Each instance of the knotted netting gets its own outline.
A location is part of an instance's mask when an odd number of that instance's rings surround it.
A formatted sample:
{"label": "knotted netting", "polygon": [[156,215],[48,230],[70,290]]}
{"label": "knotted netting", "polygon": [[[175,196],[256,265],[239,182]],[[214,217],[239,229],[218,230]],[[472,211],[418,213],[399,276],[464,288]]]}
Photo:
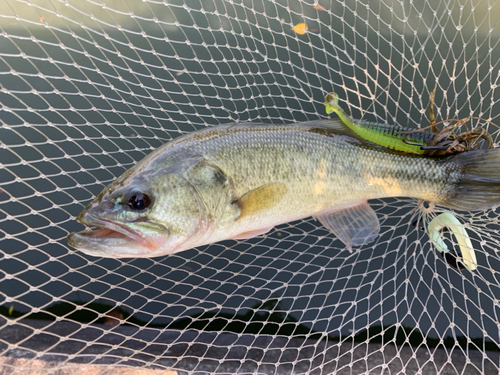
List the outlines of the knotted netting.
{"label": "knotted netting", "polygon": [[[278,226],[266,235],[243,241],[229,240],[167,256],[148,259],[107,259],[88,256],[67,246],[66,235],[84,229],[74,218],[104,187],[154,149],[179,135],[222,123],[239,122],[287,123],[325,118],[324,97],[330,91],[338,92],[343,107],[355,118],[417,128],[428,127],[430,94],[436,84],[435,121],[478,117],[467,122],[469,128],[481,126],[498,146],[499,107],[500,3],[490,0],[348,0],[344,1],[182,0],[164,1],[2,0],[0,10],[0,358],[3,373],[46,373],[55,372],[199,374],[348,374],[379,373],[466,374],[499,372],[500,306],[499,210],[456,212],[440,207],[417,206],[419,201],[404,197],[370,201],[382,224],[377,240],[351,252],[313,218]],[[425,224],[445,210],[453,213],[468,232],[477,258],[477,269],[472,271],[442,256],[430,242]],[[451,233],[444,234],[450,248],[457,248]]]}

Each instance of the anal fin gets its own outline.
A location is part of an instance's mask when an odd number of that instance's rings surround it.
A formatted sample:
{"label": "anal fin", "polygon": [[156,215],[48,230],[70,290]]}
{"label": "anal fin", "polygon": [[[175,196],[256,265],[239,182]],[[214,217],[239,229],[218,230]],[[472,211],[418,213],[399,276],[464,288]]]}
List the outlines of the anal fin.
{"label": "anal fin", "polygon": [[367,202],[365,202],[357,206],[333,212],[325,213],[313,216],[318,220],[341,240],[351,252],[353,246],[359,246],[372,241],[378,236],[380,229],[380,224],[377,216],[375,212]]}

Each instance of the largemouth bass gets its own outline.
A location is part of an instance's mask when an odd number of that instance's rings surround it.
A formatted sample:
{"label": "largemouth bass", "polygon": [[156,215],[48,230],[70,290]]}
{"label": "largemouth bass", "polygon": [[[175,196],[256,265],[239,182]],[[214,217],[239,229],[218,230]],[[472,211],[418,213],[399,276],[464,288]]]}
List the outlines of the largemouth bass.
{"label": "largemouth bass", "polygon": [[106,257],[152,257],[168,254],[227,239],[246,239],[263,234],[278,224],[313,216],[338,237],[349,248],[371,242],[379,235],[379,219],[367,201],[371,199],[402,196],[418,198],[458,210],[483,210],[500,204],[500,149],[472,151],[441,158],[410,155],[387,149],[363,139],[336,120],[319,120],[299,124],[281,125],[254,124],[222,125],[184,135],[164,145],[146,157],[103,190],[77,217],[78,222],[101,229],[70,234],[67,241],[71,246],[90,255]]}

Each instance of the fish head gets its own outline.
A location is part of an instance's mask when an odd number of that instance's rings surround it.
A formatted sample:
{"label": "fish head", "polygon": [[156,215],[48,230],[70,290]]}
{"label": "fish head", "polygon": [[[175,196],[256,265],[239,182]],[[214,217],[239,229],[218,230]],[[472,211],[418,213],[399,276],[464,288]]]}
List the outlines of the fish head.
{"label": "fish head", "polygon": [[145,172],[136,174],[128,172],[106,188],[78,215],[77,221],[85,225],[100,228],[69,234],[68,239],[69,245],[89,255],[104,257],[153,257],[173,253],[196,246],[209,231],[210,223],[207,219],[206,208],[200,195],[183,173],[176,168],[165,168],[155,172]]}

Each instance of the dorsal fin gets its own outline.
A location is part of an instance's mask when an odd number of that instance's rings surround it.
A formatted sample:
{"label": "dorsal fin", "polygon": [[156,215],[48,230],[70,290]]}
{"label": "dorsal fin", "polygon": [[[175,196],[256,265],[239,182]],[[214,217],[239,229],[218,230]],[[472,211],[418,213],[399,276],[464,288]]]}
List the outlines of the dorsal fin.
{"label": "dorsal fin", "polygon": [[320,134],[331,135],[344,136],[345,141],[361,145],[372,148],[385,149],[385,148],[373,142],[367,140],[361,137],[348,127],[344,123],[338,119],[326,119],[324,120],[316,120],[304,123],[311,126],[311,132],[315,132]]}

